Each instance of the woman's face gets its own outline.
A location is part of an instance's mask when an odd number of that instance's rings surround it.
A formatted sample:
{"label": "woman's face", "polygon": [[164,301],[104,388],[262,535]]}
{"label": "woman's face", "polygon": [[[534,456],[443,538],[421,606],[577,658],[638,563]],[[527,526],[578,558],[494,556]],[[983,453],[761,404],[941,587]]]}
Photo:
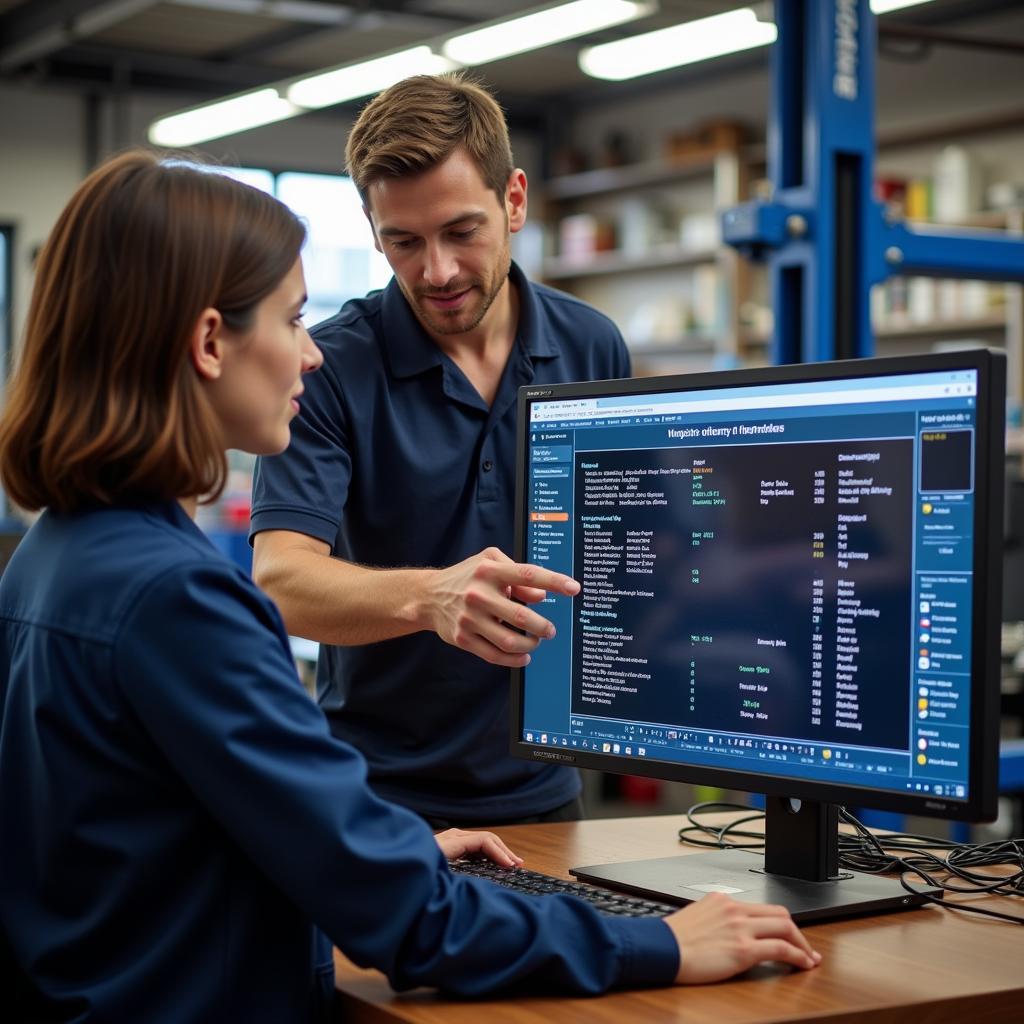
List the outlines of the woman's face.
{"label": "woman's face", "polygon": [[212,403],[224,429],[227,446],[257,454],[275,454],[285,449],[290,441],[290,422],[300,411],[299,399],[303,390],[302,375],[318,368],[324,359],[303,325],[301,315],[306,295],[301,259],[298,259],[276,289],[258,305],[253,328],[236,335],[223,329],[224,350],[222,372],[209,388]]}

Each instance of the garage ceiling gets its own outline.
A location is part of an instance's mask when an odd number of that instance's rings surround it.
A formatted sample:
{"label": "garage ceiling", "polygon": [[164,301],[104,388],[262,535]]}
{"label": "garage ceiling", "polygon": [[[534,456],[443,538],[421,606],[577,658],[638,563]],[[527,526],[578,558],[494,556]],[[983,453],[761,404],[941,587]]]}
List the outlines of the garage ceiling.
{"label": "garage ceiling", "polygon": [[[539,6],[535,0],[387,0],[380,2],[321,0],[0,0],[0,79],[28,81],[93,90],[173,92],[215,97],[414,44]],[[660,0],[656,13],[627,25],[483,66],[480,70],[508,104],[532,105],[539,97],[569,96],[597,88],[621,88],[587,78],[576,66],[579,47],[700,18],[739,6],[742,0]],[[945,28],[965,17],[1016,5],[1016,0],[939,0],[890,17],[906,23]],[[764,61],[763,53],[722,59],[726,61]],[[650,75],[646,88],[675,74]]]}

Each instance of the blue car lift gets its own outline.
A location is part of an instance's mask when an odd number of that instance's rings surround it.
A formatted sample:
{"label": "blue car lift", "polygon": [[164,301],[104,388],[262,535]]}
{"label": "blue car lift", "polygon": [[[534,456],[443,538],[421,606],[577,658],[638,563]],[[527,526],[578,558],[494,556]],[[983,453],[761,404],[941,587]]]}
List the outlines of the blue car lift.
{"label": "blue car lift", "polygon": [[870,287],[893,275],[955,277],[1024,282],[1024,242],[994,233],[924,230],[887,220],[882,204],[873,198],[876,24],[867,0],[774,0],[778,38],[772,53],[772,112],[768,132],[768,168],[773,198],[745,203],[723,213],[723,239],[749,257],[769,262],[774,319],[773,362],[807,362],[872,355],[874,348],[869,312]]}
{"label": "blue car lift", "polygon": [[[876,25],[868,0],[774,0],[778,37],[772,52],[772,107],[768,133],[768,168],[773,197],[745,203],[722,214],[723,239],[751,259],[768,261],[775,322],[771,356],[776,364],[863,357],[874,353],[869,304],[871,287],[892,275],[955,277],[1024,282],[1024,241],[996,234],[920,229],[888,219],[882,204],[873,197]],[[1005,791],[1024,787],[1024,742],[1003,744],[1000,759],[1000,789]],[[899,816],[872,813],[872,824],[900,827]]]}

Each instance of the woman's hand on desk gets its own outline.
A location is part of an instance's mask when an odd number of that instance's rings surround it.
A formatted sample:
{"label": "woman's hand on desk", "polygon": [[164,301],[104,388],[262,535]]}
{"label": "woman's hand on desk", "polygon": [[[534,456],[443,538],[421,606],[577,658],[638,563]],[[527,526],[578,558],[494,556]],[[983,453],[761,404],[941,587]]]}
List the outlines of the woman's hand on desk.
{"label": "woman's hand on desk", "polygon": [[676,936],[680,952],[680,968],[676,981],[681,984],[698,984],[720,981],[742,972],[759,963],[769,961],[787,963],[802,969],[816,967],[822,958],[810,945],[784,907],[739,902],[726,895],[712,893],[663,919]]}
{"label": "woman's hand on desk", "polygon": [[512,852],[500,838],[492,832],[482,831],[468,831],[455,828],[435,834],[435,839],[447,860],[453,860],[467,854],[473,854],[484,856],[501,866],[510,868],[523,864],[523,859]]}

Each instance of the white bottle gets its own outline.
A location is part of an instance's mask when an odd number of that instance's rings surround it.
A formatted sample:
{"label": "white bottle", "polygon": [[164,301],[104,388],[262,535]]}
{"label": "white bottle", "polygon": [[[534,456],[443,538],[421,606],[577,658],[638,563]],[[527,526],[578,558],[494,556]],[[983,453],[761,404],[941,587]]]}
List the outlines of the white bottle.
{"label": "white bottle", "polygon": [[942,150],[935,164],[934,187],[934,208],[936,219],[941,222],[964,221],[981,210],[984,185],[981,168],[976,158],[964,147],[957,145],[949,145]]}

